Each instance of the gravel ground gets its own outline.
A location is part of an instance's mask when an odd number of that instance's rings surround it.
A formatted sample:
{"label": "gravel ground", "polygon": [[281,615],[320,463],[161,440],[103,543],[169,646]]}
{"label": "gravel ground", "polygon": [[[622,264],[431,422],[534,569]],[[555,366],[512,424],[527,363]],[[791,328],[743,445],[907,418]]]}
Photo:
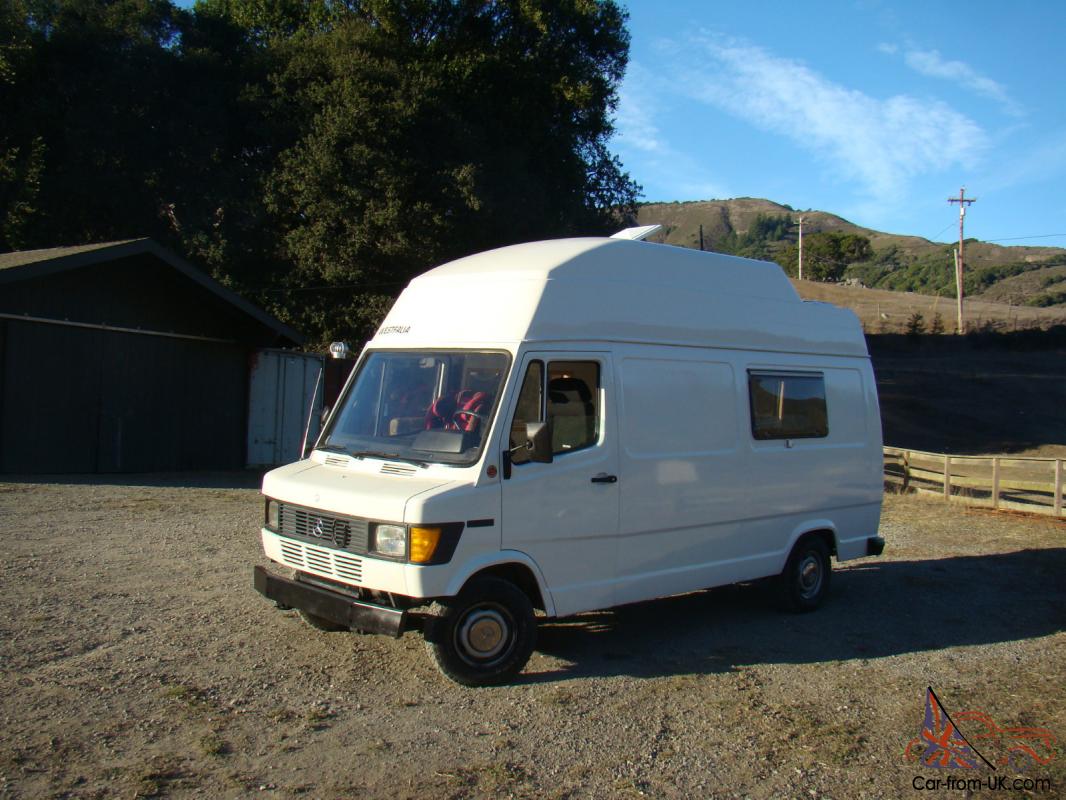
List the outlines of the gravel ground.
{"label": "gravel ground", "polygon": [[[192,486],[160,479],[141,486],[82,483],[0,483],[0,797],[410,797],[858,797],[967,796],[959,791],[916,791],[914,777],[945,775],[905,760],[905,749],[922,724],[925,688],[931,685],[952,714],[981,709],[1003,726],[1042,726],[1066,738],[1066,525],[1052,520],[974,512],[919,498],[887,497],[881,531],[889,543],[884,557],[839,565],[827,605],[811,616],[781,614],[764,584],[716,590],[543,624],[537,651],[519,681],[508,687],[472,690],[449,683],[433,669],[416,634],[397,640],[313,631],[292,612],[279,612],[250,588],[251,566],[263,562],[256,536],[262,502],[246,478],[211,475]],[[1036,796],[1061,796],[1066,785],[1066,753],[1028,774],[1054,782],[1035,789]],[[995,761],[998,744],[989,741],[982,750]]]}

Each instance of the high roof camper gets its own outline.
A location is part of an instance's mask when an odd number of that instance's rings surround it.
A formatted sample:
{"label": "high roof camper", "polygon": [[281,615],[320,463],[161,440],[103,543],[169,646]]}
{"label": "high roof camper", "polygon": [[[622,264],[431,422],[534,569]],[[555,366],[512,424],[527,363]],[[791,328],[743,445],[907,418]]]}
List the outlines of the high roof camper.
{"label": "high roof camper", "polygon": [[364,350],[309,457],[266,474],[262,546],[277,568],[254,570],[256,589],[318,628],[392,634],[419,629],[443,674],[467,686],[507,682],[521,670],[535,648],[537,621],[775,575],[787,604],[803,612],[818,607],[829,589],[832,557],[840,561],[881,553],[885,542],[878,534],[882,484],[881,430],[875,383],[862,331],[851,311],[802,300],[776,264],[643,242],[643,229],[610,238],[583,238],[529,243],[473,255],[430,270],[410,283]]}

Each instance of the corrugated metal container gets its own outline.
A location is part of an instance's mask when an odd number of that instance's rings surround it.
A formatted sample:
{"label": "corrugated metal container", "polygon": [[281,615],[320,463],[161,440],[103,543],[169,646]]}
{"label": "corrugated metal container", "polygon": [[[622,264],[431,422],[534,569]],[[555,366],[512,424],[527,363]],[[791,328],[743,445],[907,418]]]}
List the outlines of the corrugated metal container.
{"label": "corrugated metal container", "polygon": [[270,466],[292,462],[300,458],[302,445],[309,418],[308,442],[313,442],[319,431],[323,399],[322,373],[324,358],[320,355],[279,350],[259,350],[254,355],[250,378],[247,452],[248,466]]}

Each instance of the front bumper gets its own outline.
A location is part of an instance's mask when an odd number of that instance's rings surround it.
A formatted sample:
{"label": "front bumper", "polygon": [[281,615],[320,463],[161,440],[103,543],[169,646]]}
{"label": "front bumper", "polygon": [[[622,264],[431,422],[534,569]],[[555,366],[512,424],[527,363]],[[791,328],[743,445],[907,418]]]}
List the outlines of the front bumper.
{"label": "front bumper", "polygon": [[407,611],[357,600],[319,587],[284,578],[269,572],[263,566],[255,566],[253,574],[253,584],[256,591],[285,608],[295,608],[337,624],[367,633],[383,634],[398,637],[410,627],[410,619]]}
{"label": "front bumper", "polygon": [[867,556],[879,556],[883,553],[885,545],[885,540],[881,535],[867,538]]}

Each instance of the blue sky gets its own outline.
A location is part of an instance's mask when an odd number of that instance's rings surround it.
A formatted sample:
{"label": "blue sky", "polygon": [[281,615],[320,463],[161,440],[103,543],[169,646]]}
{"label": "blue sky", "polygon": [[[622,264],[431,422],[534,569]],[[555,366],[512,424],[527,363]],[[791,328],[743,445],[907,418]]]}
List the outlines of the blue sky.
{"label": "blue sky", "polygon": [[617,134],[610,145],[633,178],[643,185],[645,201],[763,197],[798,208],[830,211],[866,227],[946,241],[957,238],[958,210],[946,202],[962,185],[977,201],[966,213],[966,235],[1005,243],[1066,246],[1066,2],[1033,2],[853,0],[849,2],[701,2],[694,0],[622,0],[630,13],[631,53],[616,119]]}

